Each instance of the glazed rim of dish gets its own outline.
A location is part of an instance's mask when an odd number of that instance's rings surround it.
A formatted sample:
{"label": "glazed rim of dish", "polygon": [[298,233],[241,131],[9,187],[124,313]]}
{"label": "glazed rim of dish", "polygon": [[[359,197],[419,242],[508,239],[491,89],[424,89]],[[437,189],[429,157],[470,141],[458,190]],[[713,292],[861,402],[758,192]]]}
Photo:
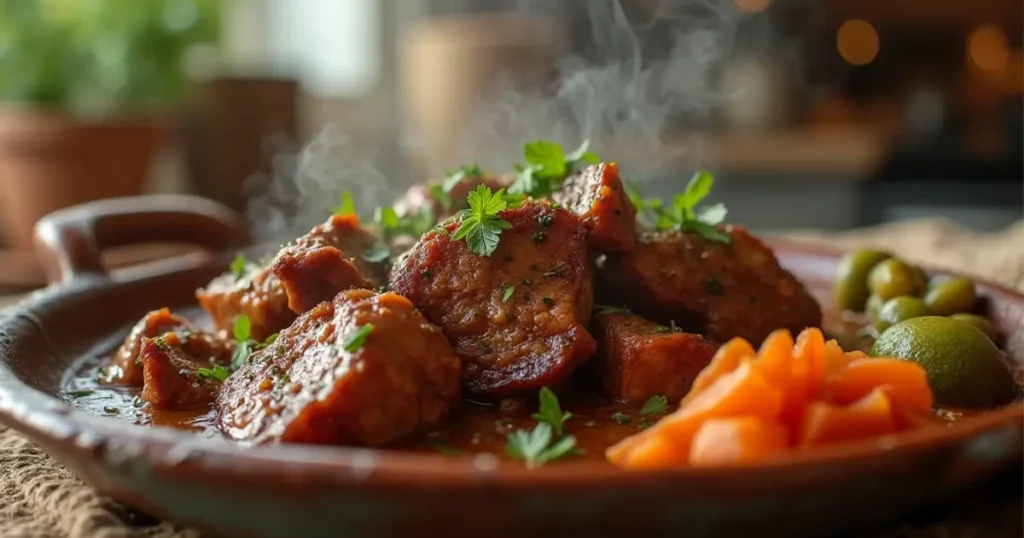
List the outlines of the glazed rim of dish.
{"label": "glazed rim of dish", "polygon": [[[289,444],[243,447],[222,439],[209,439],[164,426],[139,427],[89,413],[25,384],[8,370],[0,368],[0,417],[37,440],[72,444],[77,449],[114,463],[130,464],[141,459],[157,471],[220,476],[242,481],[287,477],[294,483],[363,483],[367,486],[471,486],[483,483],[507,486],[575,486],[613,482],[618,485],[677,479],[681,477],[715,479],[725,476],[781,475],[798,468],[808,470],[824,463],[854,465],[866,471],[891,465],[883,455],[899,451],[905,455],[942,450],[958,451],[961,458],[999,459],[1005,455],[987,453],[1019,441],[1024,423],[1024,402],[1018,400],[1007,406],[967,417],[944,426],[928,427],[803,451],[789,451],[768,460],[720,467],[684,467],[668,470],[624,470],[604,462],[568,461],[531,470],[517,462],[503,461],[492,454],[453,456],[385,449]],[[45,289],[0,316],[0,328],[4,317],[29,319],[42,334],[30,311],[41,304],[68,298],[89,289],[74,282]],[[818,257],[834,255],[836,251],[772,241],[773,247]],[[992,283],[974,279],[983,290],[1024,302],[1022,295]],[[196,265],[165,261],[160,272],[141,271],[150,277]]]}

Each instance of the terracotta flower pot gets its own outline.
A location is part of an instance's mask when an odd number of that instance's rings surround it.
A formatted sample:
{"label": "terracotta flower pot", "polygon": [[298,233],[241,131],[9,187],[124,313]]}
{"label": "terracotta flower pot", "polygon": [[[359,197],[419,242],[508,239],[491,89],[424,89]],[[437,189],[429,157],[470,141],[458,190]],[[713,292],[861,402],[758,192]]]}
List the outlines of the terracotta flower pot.
{"label": "terracotta flower pot", "polygon": [[146,119],[129,119],[104,122],[86,122],[61,114],[16,110],[0,110],[0,227],[9,246],[19,249],[31,249],[33,227],[36,221],[52,211],[91,200],[141,194],[153,156],[166,132],[160,123]]}

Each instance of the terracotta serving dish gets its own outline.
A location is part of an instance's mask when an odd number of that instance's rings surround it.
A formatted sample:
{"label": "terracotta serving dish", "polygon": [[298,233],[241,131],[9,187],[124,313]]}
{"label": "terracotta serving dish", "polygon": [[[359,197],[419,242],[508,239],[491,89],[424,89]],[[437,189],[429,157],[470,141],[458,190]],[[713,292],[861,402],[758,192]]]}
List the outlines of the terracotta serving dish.
{"label": "terracotta serving dish", "polygon": [[[716,469],[684,469],[668,472],[627,472],[596,461],[569,461],[534,470],[487,455],[449,458],[432,454],[330,447],[279,446],[242,449],[223,441],[166,428],[135,426],[75,409],[59,397],[62,385],[78,362],[112,349],[136,320],[149,310],[166,305],[183,309],[194,303],[193,290],[221,272],[236,249],[246,246],[249,238],[241,219],[219,205],[191,197],[144,197],[94,203],[55,213],[39,224],[37,236],[55,284],[0,315],[0,421],[28,435],[84,479],[116,499],[163,518],[236,536],[394,536],[432,534],[451,536],[558,534],[575,536],[760,535],[789,536],[850,531],[892,520],[993,474],[1020,465],[1024,448],[1024,403],[950,424],[780,459],[764,465]],[[137,241],[192,241],[210,248],[215,254],[183,257],[108,274],[100,262],[100,250]],[[1006,348],[1015,361],[1024,361],[1024,296],[984,283],[979,289],[988,299],[988,315],[1008,337]],[[776,245],[780,260],[826,300],[836,254]]]}

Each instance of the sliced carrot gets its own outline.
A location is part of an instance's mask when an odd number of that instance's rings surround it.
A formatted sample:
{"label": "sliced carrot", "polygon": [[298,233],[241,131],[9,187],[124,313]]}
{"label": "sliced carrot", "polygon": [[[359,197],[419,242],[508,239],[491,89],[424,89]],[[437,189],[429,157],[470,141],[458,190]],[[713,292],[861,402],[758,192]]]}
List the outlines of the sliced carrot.
{"label": "sliced carrot", "polygon": [[684,405],[722,376],[736,369],[742,359],[754,357],[756,352],[747,340],[740,338],[734,338],[721,346],[709,363],[695,379],[690,390],[680,404]]}
{"label": "sliced carrot", "polygon": [[777,422],[749,416],[711,420],[705,422],[695,435],[689,454],[689,464],[696,466],[708,466],[760,460],[787,449],[789,435],[787,429]]}
{"label": "sliced carrot", "polygon": [[829,444],[852,439],[881,435],[894,432],[895,428],[892,417],[892,406],[885,392],[878,388],[852,405],[845,407],[834,406],[823,402],[813,402],[806,409],[799,441],[800,446],[813,446]]}
{"label": "sliced carrot", "polygon": [[853,359],[846,353],[841,348],[835,340],[829,340],[825,345],[823,349],[823,365],[824,369],[823,384],[827,384],[827,379],[835,375],[844,369]]}
{"label": "sliced carrot", "polygon": [[868,358],[867,354],[860,350],[853,350],[845,353],[849,361],[860,359]]}
{"label": "sliced carrot", "polygon": [[794,349],[794,342],[789,330],[778,330],[771,333],[764,341],[759,349],[755,366],[766,379],[784,390],[788,389],[793,380],[791,367]]}
{"label": "sliced carrot", "polygon": [[823,382],[825,368],[824,363],[824,354],[825,342],[823,333],[819,328],[810,327],[803,330],[798,337],[794,349],[794,365],[802,363],[806,365],[806,391],[807,397],[813,397],[817,395]]}
{"label": "sliced carrot", "polygon": [[852,361],[847,367],[829,379],[825,392],[825,400],[836,405],[848,405],[862,398],[878,387],[884,388],[894,405],[921,413],[931,413],[933,402],[933,396],[927,381],[927,374],[921,366],[914,362],[887,358],[871,358]]}
{"label": "sliced carrot", "polygon": [[684,466],[688,463],[688,452],[677,446],[673,439],[663,436],[650,436],[631,450],[621,465],[632,469],[660,469]]}

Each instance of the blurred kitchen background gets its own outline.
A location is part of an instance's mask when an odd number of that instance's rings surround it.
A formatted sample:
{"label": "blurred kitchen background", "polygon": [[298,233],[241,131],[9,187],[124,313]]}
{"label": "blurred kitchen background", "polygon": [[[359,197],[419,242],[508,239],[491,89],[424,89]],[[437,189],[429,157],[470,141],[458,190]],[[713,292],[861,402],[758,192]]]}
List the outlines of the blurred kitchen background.
{"label": "blurred kitchen background", "polygon": [[795,228],[844,229],[924,216],[942,216],[979,230],[1000,230],[1024,217],[1024,4],[1019,0],[636,0],[500,0],[5,0],[0,3],[0,189],[0,286],[28,284],[41,277],[30,250],[31,225],[44,213],[85,200],[147,192],[190,192],[212,197],[263,220],[266,202],[298,191],[273,185],[303,175],[320,185],[334,181],[367,187],[360,200],[379,203],[402,187],[474,160],[491,167],[511,165],[526,135],[543,136],[570,145],[587,135],[604,158],[633,166],[649,196],[676,193],[697,168],[706,167],[717,177],[713,198],[728,205],[731,219],[763,232]]}

